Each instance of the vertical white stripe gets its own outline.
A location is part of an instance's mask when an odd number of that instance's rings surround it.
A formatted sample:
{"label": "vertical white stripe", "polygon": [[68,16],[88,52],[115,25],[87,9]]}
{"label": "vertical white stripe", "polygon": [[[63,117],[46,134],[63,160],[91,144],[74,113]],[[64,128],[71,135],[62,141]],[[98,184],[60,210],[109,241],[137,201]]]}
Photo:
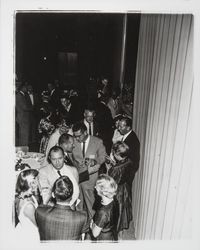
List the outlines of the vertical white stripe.
{"label": "vertical white stripe", "polygon": [[192,164],[192,156],[190,148],[191,138],[191,134],[190,130],[191,126],[191,103],[193,80],[193,22],[192,15],[142,15],[141,17],[138,52],[133,119],[133,128],[138,136],[141,143],[141,155],[140,168],[135,178],[133,185],[133,213],[136,230],[136,237],[140,239],[177,239],[190,236],[191,219],[183,217],[189,214],[189,207],[187,203],[190,195],[191,185]]}

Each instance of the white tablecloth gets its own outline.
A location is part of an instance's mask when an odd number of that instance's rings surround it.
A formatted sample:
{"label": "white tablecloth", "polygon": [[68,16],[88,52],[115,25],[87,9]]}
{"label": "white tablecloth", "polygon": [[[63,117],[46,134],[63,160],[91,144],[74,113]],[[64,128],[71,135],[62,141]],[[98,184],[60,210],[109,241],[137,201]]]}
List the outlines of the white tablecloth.
{"label": "white tablecloth", "polygon": [[31,168],[35,169],[39,169],[41,167],[43,160],[44,159],[43,154],[35,152],[27,152],[27,154],[23,157],[22,158],[22,163],[24,163],[28,164]]}

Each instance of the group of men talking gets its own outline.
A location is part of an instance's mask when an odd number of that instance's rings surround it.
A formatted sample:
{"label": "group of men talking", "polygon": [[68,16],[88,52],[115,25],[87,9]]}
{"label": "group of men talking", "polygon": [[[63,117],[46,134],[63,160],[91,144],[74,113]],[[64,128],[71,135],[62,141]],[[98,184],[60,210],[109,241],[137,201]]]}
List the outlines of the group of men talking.
{"label": "group of men talking", "polygon": [[[78,239],[77,235],[84,233],[90,220],[94,217],[95,211],[93,207],[95,200],[94,189],[100,168],[105,161],[107,153],[102,139],[88,133],[90,128],[82,121],[74,124],[72,128],[73,135],[65,133],[59,137],[58,144],[52,147],[48,154],[48,164],[40,168],[39,173],[39,183],[41,194],[43,201],[43,205],[38,207],[36,211],[36,218],[40,233],[41,240],[74,239]],[[129,156],[133,163],[132,170],[130,174],[130,182],[132,182],[135,174],[139,167],[140,149],[140,143],[135,133],[132,129],[132,122],[130,118],[125,117],[120,120],[118,129],[122,136],[122,140],[129,146]],[[55,189],[63,185],[68,187],[68,195],[56,195]],[[68,180],[68,184],[63,179],[67,176]],[[55,184],[59,177],[60,184]],[[56,205],[52,202],[55,197],[56,199]],[[69,188],[71,184],[73,188]],[[92,129],[94,132],[94,127]]]}

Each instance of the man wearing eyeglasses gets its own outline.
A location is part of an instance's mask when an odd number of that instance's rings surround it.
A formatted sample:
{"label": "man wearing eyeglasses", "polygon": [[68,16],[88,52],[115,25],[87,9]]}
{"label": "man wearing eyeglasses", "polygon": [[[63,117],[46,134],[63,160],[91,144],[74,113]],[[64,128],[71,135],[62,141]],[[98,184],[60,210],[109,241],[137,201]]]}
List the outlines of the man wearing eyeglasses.
{"label": "man wearing eyeglasses", "polygon": [[82,201],[79,206],[83,209],[83,204],[85,204],[89,217],[92,218],[95,212],[92,208],[95,200],[94,193],[94,188],[96,181],[98,177],[98,171],[101,165],[105,162],[105,158],[106,154],[105,147],[102,140],[94,136],[88,135],[87,128],[84,123],[80,122],[74,124],[72,129],[75,140],[74,142],[73,155],[78,163],[78,172],[80,173],[88,169],[88,165],[92,165],[93,171],[90,172],[89,180],[84,182],[80,184],[80,188],[82,196]]}

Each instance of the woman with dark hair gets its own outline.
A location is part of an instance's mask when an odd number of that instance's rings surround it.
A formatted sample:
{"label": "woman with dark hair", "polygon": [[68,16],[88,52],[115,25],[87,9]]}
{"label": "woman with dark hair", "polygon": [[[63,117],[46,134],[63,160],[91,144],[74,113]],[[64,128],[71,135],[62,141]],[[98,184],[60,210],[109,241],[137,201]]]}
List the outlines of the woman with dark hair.
{"label": "woman with dark hair", "polygon": [[35,209],[37,208],[38,204],[38,203],[34,195],[37,191],[38,187],[38,183],[37,179],[38,171],[34,169],[25,169],[19,173],[16,184],[15,205],[16,211],[19,221],[16,227],[17,236],[24,239],[30,239],[30,241],[38,241],[39,243],[39,236],[38,229],[36,225],[35,216]]}
{"label": "woman with dark hair", "polygon": [[45,153],[48,143],[49,139],[51,135],[54,131],[55,130],[55,126],[53,122],[52,116],[53,112],[50,108],[46,107],[42,107],[41,110],[43,113],[43,115],[39,123],[38,127],[38,131],[41,137],[39,151],[41,153]]}
{"label": "woman with dark hair", "polygon": [[118,185],[118,191],[116,197],[118,201],[119,205],[119,216],[117,226],[117,231],[120,237],[121,235],[122,230],[124,229],[128,229],[129,228],[129,224],[132,219],[132,205],[131,188],[129,180],[131,175],[132,167],[132,161],[128,158],[128,154],[129,148],[124,142],[120,141],[119,141],[112,145],[112,159],[109,160],[109,162],[107,158],[105,165],[106,164],[107,171],[108,175],[112,177],[116,182]]}

